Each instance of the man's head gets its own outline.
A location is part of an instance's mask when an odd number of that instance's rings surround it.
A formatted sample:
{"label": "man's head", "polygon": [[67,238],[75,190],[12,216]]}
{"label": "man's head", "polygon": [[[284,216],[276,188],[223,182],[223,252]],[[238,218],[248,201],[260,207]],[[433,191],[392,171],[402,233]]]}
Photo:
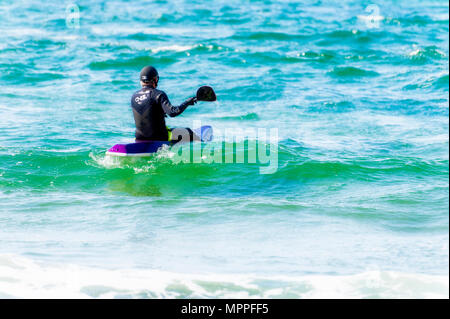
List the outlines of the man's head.
{"label": "man's head", "polygon": [[156,88],[158,84],[159,80],[159,76],[157,70],[152,66],[147,66],[142,69],[140,73],[140,77],[141,85],[144,86],[150,86],[154,88]]}

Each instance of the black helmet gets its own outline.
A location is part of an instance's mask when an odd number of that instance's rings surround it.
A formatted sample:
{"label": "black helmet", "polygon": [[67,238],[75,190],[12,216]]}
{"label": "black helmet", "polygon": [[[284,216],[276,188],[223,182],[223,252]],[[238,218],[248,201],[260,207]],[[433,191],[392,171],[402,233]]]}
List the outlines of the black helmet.
{"label": "black helmet", "polygon": [[140,73],[140,80],[144,82],[149,82],[154,79],[154,78],[159,76],[157,70],[152,66],[147,66],[143,68]]}

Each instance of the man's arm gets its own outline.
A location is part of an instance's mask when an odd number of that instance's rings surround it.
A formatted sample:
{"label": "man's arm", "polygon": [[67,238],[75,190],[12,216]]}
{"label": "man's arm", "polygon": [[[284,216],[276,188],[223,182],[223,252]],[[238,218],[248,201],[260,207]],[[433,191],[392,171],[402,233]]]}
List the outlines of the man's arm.
{"label": "man's arm", "polygon": [[188,99],[179,106],[173,106],[170,102],[167,96],[163,91],[159,96],[159,100],[162,108],[165,113],[171,117],[174,117],[179,115],[190,105],[194,105],[196,101],[195,102],[195,98],[190,98]]}

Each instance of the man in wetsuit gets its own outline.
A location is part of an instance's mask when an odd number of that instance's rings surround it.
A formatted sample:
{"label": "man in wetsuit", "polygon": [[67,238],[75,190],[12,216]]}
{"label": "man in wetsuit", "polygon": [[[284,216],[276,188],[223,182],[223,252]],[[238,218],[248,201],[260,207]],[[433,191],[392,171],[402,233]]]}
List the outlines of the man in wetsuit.
{"label": "man in wetsuit", "polygon": [[144,141],[175,141],[173,142],[200,140],[190,128],[178,128],[170,129],[166,127],[165,118],[167,116],[174,117],[180,115],[188,106],[196,104],[196,98],[194,97],[188,99],[179,106],[173,106],[170,102],[167,96],[163,91],[156,89],[159,81],[159,76],[157,70],[151,66],[147,66],[141,70],[140,76],[140,80],[142,88],[134,93],[131,99],[131,106],[133,111],[136,128],[135,138],[137,142]]}

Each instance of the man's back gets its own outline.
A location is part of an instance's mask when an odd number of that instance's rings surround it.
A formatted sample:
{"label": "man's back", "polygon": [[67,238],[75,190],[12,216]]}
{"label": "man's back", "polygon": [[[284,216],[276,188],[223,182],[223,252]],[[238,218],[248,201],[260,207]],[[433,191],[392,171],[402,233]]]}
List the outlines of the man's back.
{"label": "man's back", "polygon": [[159,81],[159,76],[157,70],[151,66],[147,66],[141,70],[140,77],[142,88],[134,93],[131,99],[131,106],[133,111],[136,127],[136,139],[140,140],[167,141],[169,138],[169,133],[165,121],[165,115],[172,117],[180,115],[188,106],[196,104],[196,98],[192,97],[188,99],[179,106],[172,106],[167,96],[163,91],[156,89]]}
{"label": "man's back", "polygon": [[162,91],[149,87],[144,87],[134,93],[131,99],[131,106],[133,111],[136,127],[136,139],[145,140],[155,140],[168,141],[168,134],[165,121],[165,113],[161,104],[161,100],[167,99],[167,95]]}

